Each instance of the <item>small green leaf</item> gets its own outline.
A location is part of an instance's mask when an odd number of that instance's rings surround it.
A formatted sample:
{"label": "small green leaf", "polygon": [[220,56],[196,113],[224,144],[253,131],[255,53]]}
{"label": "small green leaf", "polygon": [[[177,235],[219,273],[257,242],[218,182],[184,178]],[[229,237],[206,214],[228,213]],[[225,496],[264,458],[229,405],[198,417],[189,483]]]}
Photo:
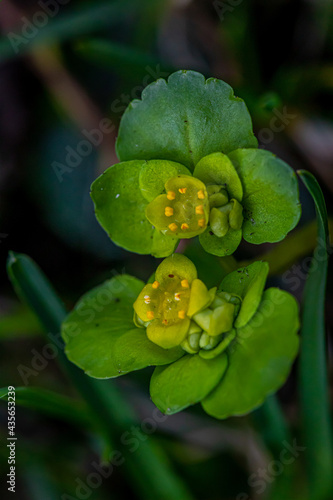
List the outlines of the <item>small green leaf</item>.
{"label": "small green leaf", "polygon": [[198,355],[187,355],[169,366],[156,368],[151,379],[150,388],[150,393],[153,401],[158,408],[165,414],[173,414],[182,410],[187,407],[200,401],[212,391],[222,378],[227,368],[228,363],[227,356],[223,354],[211,360],[205,360]]}
{"label": "small green leaf", "polygon": [[241,202],[243,195],[243,188],[240,179],[234,166],[230,159],[225,155],[219,152],[216,152],[201,159],[194,169],[193,176],[199,179],[207,185],[222,185],[227,191],[229,198],[234,198],[238,201]]}
{"label": "small green leaf", "polygon": [[252,317],[260,304],[266,281],[269,270],[268,263],[258,261],[246,267],[242,268],[227,275],[223,280],[220,286],[220,290],[237,295],[242,298],[242,304],[235,323],[235,327],[238,328],[245,326]]}
{"label": "small green leaf", "polygon": [[175,161],[185,165],[192,171],[201,158],[211,153],[221,151],[226,154],[239,147],[257,147],[257,141],[253,135],[251,119],[245,104],[241,99],[234,96],[232,88],[223,81],[211,78],[205,81],[204,77],[199,73],[192,71],[179,71],[171,74],[167,82],[161,78],[144,89],[141,100],[135,100],[129,105],[122,118],[117,141],[117,155],[121,161],[137,159],[165,159]]}
{"label": "small green leaf", "polygon": [[207,252],[217,256],[222,257],[227,256],[233,254],[239,245],[242,239],[242,230],[229,230],[225,236],[221,237],[218,237],[210,230],[209,226],[206,231],[199,236],[200,243]]}
{"label": "small green leaf", "polygon": [[183,175],[191,175],[188,169],[182,165],[182,164],[170,161],[153,160],[144,163],[141,168],[139,178],[139,185],[142,193],[148,202],[150,202],[156,198],[159,194],[163,193],[166,181],[180,174]]}
{"label": "small green leaf", "polygon": [[79,301],[74,309],[67,317],[63,324],[62,335],[66,343],[66,354],[71,361],[84,370],[89,375],[96,378],[111,378],[152,365],[167,364],[181,357],[183,353],[182,349],[166,350],[162,349],[148,340],[145,329],[136,328],[132,320],[133,314],[133,303],[144,285],[140,280],[126,275],[122,275],[111,279],[84,295]]}
{"label": "small green leaf", "polygon": [[229,348],[229,367],[222,381],[216,388],[202,403],[203,407],[208,414],[221,419],[234,415],[242,415],[249,412],[261,404],[266,397],[277,390],[286,380],[297,352],[299,343],[297,333],[299,327],[298,306],[294,297],[284,291],[275,288],[271,288],[264,293],[259,309],[249,323],[244,327],[237,330],[237,336],[234,342]]}
{"label": "small green leaf", "polygon": [[246,241],[256,244],[267,242],[276,242],[282,240],[297,224],[300,218],[301,210],[299,199],[297,178],[293,170],[284,162],[268,151],[255,149],[238,149],[228,155],[233,163],[242,182],[244,192],[242,203],[244,210],[243,236]]}
{"label": "small green leaf", "polygon": [[163,235],[152,226],[145,216],[145,209],[148,203],[140,189],[140,170],[147,163],[143,161],[132,161],[114,165],[109,168],[99,177],[93,183],[91,187],[91,196],[95,205],[95,211],[97,219],[114,243],[128,250],[141,254],[151,254],[157,257],[164,257],[170,255],[178,242],[177,238]]}

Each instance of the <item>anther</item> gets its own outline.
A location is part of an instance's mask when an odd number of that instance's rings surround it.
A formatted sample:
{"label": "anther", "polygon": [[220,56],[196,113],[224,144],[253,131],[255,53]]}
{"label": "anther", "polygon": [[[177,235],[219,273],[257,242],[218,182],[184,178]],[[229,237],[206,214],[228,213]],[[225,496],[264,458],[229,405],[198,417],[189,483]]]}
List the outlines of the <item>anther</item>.
{"label": "anther", "polygon": [[189,225],[187,223],[183,223],[181,226],[181,229],[184,231],[188,229],[189,229]]}
{"label": "anther", "polygon": [[204,213],[204,209],[203,205],[198,205],[197,207],[196,205],[195,212],[195,213],[199,215],[203,215]]}
{"label": "anther", "polygon": [[174,211],[172,207],[165,207],[165,216],[169,217],[173,215]]}
{"label": "anther", "polygon": [[175,232],[178,228],[178,226],[174,223],[172,223],[168,226],[171,231]]}
{"label": "anther", "polygon": [[150,320],[154,319],[154,312],[152,311],[148,311],[147,314],[148,319]]}
{"label": "anther", "polygon": [[205,195],[203,190],[199,190],[197,194],[199,199],[205,199]]}
{"label": "anther", "polygon": [[185,312],[186,311],[182,310],[178,312],[178,315],[179,319],[185,319]]}
{"label": "anther", "polygon": [[176,196],[175,192],[171,191],[168,191],[167,195],[167,199],[170,200],[174,200]]}
{"label": "anther", "polygon": [[168,320],[164,319],[163,318],[162,322],[165,326],[166,325],[168,324]]}
{"label": "anther", "polygon": [[175,292],[174,297],[176,301],[180,301],[181,300],[180,297],[180,293],[176,293]]}
{"label": "anther", "polygon": [[145,295],[144,298],[145,303],[148,304],[151,302],[151,299],[149,295]]}
{"label": "anther", "polygon": [[182,194],[185,194],[187,190],[186,186],[185,188],[179,188],[179,192]]}
{"label": "anther", "polygon": [[184,288],[189,288],[189,284],[187,279],[185,279],[181,281],[181,286]]}
{"label": "anther", "polygon": [[152,288],[157,289],[159,287],[160,283],[158,281],[154,281],[152,285]]}
{"label": "anther", "polygon": [[206,219],[202,219],[198,220],[198,226],[202,228],[204,227],[206,223],[205,220]]}

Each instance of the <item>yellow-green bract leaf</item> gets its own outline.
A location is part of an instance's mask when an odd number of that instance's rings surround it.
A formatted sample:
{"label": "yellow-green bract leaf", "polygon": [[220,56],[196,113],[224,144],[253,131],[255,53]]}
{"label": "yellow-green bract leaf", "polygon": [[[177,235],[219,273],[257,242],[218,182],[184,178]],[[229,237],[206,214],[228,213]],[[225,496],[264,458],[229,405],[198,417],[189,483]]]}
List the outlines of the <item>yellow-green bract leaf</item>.
{"label": "yellow-green bract leaf", "polygon": [[128,275],[123,275],[111,279],[84,295],[64,321],[62,328],[62,335],[66,344],[66,354],[71,361],[81,368],[89,375],[96,378],[111,378],[152,365],[167,364],[180,358],[185,352],[181,349],[175,349],[165,350],[149,341],[144,328],[136,328],[132,320],[133,316],[133,304],[145,284],[141,281]]}
{"label": "yellow-green bract leaf", "polygon": [[176,253],[166,259],[164,259],[157,269],[155,275],[157,281],[162,282],[164,278],[170,277],[174,275],[182,279],[188,280],[189,284],[195,279],[197,278],[197,272],[195,267],[191,260],[179,253]]}
{"label": "yellow-green bract leaf", "polygon": [[164,191],[165,183],[171,178],[175,177],[180,174],[185,175],[191,175],[188,169],[184,166],[178,163],[170,161],[152,160],[145,163],[141,168],[139,178],[139,185],[142,193],[148,202],[150,202],[155,199],[158,195]]}
{"label": "yellow-green bract leaf", "polygon": [[256,311],[260,303],[264,289],[269,269],[269,265],[265,262],[258,261],[246,267],[241,268],[227,275],[223,280],[220,286],[220,290],[226,292],[235,294],[242,298],[242,304],[235,323],[235,327],[239,328],[245,325],[249,321]]}
{"label": "yellow-green bract leaf", "polygon": [[268,151],[255,149],[238,149],[228,155],[235,167],[243,185],[243,201],[242,199],[244,221],[242,229],[244,239],[250,243],[259,244],[266,242],[276,242],[282,240],[298,223],[301,212],[296,174],[287,164]]}
{"label": "yellow-green bract leaf", "polygon": [[242,415],[249,412],[261,404],[268,395],[276,391],[286,380],[297,352],[299,343],[297,333],[299,326],[297,301],[288,293],[275,288],[271,288],[265,292],[259,308],[251,320],[245,327],[238,329],[235,341],[229,348],[229,367],[222,381],[202,403],[204,409],[208,414],[221,419],[234,415]]}
{"label": "yellow-green bract leaf", "polygon": [[192,284],[191,288],[191,292],[189,304],[187,314],[190,318],[202,310],[208,307],[214,299],[216,290],[215,288],[209,291],[204,283],[200,279],[195,279]]}
{"label": "yellow-green bract leaf", "polygon": [[199,179],[207,185],[221,185],[228,192],[229,198],[234,198],[238,201],[241,202],[243,195],[243,190],[241,182],[236,170],[230,159],[222,153],[216,152],[201,159],[195,168],[193,175]]}
{"label": "yellow-green bract leaf", "polygon": [[242,230],[229,230],[226,235],[221,237],[217,237],[210,229],[209,226],[206,231],[199,236],[200,243],[207,252],[217,256],[224,257],[233,254],[239,245],[241,241],[242,237]]}
{"label": "yellow-green bract leaf", "polygon": [[179,239],[169,236],[165,236],[155,229],[146,218],[145,211],[148,202],[140,190],[139,183],[141,168],[147,165],[145,161],[131,161],[117,164],[110,167],[99,177],[95,180],[91,187],[91,196],[95,205],[95,211],[97,219],[114,243],[130,251],[141,254],[151,254],[157,257],[164,257],[170,255],[174,250]]}
{"label": "yellow-green bract leaf", "polygon": [[256,147],[257,143],[252,131],[252,122],[245,104],[241,99],[234,96],[232,88],[223,81],[211,78],[207,80],[199,73],[192,71],[179,71],[170,75],[167,82],[161,78],[144,89],[141,100],[135,100],[129,105],[122,118],[117,141],[117,155],[121,161],[137,159],[167,159],[183,164],[192,171],[200,159],[211,153],[219,151],[227,154],[237,148]]}
{"label": "yellow-green bract leaf", "polygon": [[151,379],[150,388],[150,393],[153,401],[158,408],[165,414],[172,414],[180,411],[189,406],[201,401],[204,397],[208,395],[220,381],[226,371],[228,364],[227,356],[224,353],[211,360],[205,360],[196,354],[192,355],[187,355],[176,362],[166,367],[160,368],[156,368]]}
{"label": "yellow-green bract leaf", "polygon": [[147,337],[153,342],[159,346],[164,349],[168,349],[173,348],[180,345],[185,339],[190,325],[190,319],[186,317],[175,324],[167,325],[162,324],[161,322],[157,320],[150,323],[147,328]]}

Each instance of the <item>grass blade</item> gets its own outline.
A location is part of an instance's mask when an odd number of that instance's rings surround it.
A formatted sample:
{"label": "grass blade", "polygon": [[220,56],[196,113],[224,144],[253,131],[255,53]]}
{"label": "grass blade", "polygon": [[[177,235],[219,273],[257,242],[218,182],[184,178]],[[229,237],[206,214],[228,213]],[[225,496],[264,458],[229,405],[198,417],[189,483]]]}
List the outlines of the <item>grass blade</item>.
{"label": "grass blade", "polygon": [[327,214],[324,197],[317,181],[311,173],[301,170],[298,174],[313,198],[315,204],[318,224],[318,232],[317,247],[314,253],[304,291],[301,346],[299,369],[300,399],[307,459],[310,493],[310,498],[314,500],[327,500],[332,498],[333,492],[333,480],[332,469],[333,457],[332,434],[329,410],[329,393],[327,377],[327,367],[325,343],[325,320],[324,315],[326,282],[327,278],[329,236]]}
{"label": "grass blade", "polygon": [[[92,427],[93,419],[88,412],[88,409],[83,405],[81,401],[76,401],[69,397],[42,388],[34,387],[15,387],[15,398],[16,404],[39,412],[48,416],[60,419],[85,428]],[[0,388],[0,399],[7,401],[8,388]]]}
{"label": "grass blade", "polygon": [[[117,73],[120,72],[126,75],[139,71],[148,66],[155,66],[160,64],[159,59],[135,48],[107,40],[99,39],[93,39],[80,42],[75,47],[78,54],[95,63],[102,65],[108,69],[113,70],[117,69]],[[170,72],[174,70],[170,67],[161,69]]]}
{"label": "grass blade", "polygon": [[74,39],[80,36],[84,36],[98,29],[119,23],[119,19],[127,18],[130,6],[131,13],[135,7],[135,3],[131,0],[123,1],[104,2],[83,8],[75,9],[68,13],[63,14],[60,12],[56,18],[52,20],[42,29],[36,29],[36,34],[31,40],[23,37],[19,30],[8,34],[7,38],[0,39],[0,61],[2,62],[8,59],[14,58],[39,46],[47,44],[59,43],[67,40]]}

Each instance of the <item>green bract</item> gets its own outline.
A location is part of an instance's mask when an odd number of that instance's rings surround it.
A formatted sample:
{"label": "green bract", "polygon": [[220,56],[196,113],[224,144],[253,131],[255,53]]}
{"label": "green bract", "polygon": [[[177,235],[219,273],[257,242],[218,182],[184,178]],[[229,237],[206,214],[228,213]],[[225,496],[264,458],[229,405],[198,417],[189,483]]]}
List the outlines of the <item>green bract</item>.
{"label": "green bract", "polygon": [[233,272],[224,278],[219,288],[207,289],[205,285],[197,276],[196,268],[190,260],[179,254],[175,254],[163,261],[157,269],[153,281],[147,284],[126,275],[113,278],[83,296],[63,324],[62,334],[66,344],[66,352],[70,360],[83,369],[91,376],[98,378],[114,377],[152,365],[156,367],[151,380],[150,391],[152,399],[162,412],[172,414],[200,401],[206,412],[218,418],[244,414],[261,404],[265,397],[279,388],[287,377],[298,348],[298,307],[294,298],[288,293],[272,287],[263,292],[269,266],[263,262],[257,262]]}
{"label": "green bract", "polygon": [[97,219],[115,243],[130,251],[162,257],[172,254],[179,240],[199,236],[202,245],[207,252],[220,256],[230,255],[236,250],[242,238],[254,244],[280,241],[298,223],[300,212],[296,176],[289,166],[269,152],[256,149],[257,143],[253,135],[250,117],[243,101],[233,96],[232,89],[222,81],[214,79],[205,80],[202,75],[191,71],[179,71],[170,76],[168,82],[160,80],[144,89],[141,101],[137,100],[130,104],[122,119],[117,142],[117,150],[121,163],[111,166],[93,183],[91,191]]}

